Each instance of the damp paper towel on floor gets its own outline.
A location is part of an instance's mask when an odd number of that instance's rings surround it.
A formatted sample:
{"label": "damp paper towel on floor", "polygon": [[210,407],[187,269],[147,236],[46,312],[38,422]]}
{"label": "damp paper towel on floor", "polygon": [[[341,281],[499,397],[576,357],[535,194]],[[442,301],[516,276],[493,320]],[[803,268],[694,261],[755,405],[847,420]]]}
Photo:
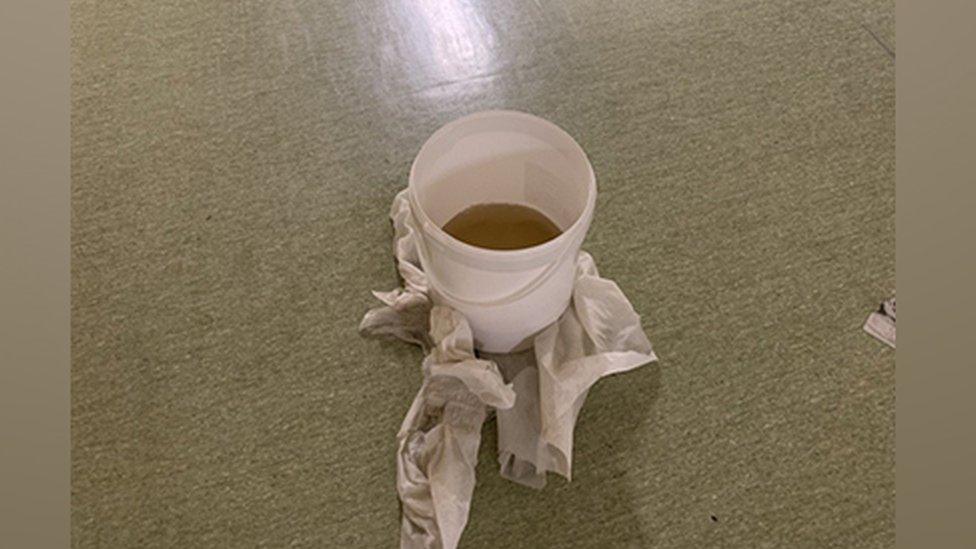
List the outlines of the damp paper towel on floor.
{"label": "damp paper towel on floor", "polygon": [[365,313],[359,332],[367,337],[391,337],[421,346],[426,354],[422,364],[423,382],[397,434],[397,490],[402,507],[401,548],[456,548],[466,524],[475,483],[475,471],[483,421],[494,411],[498,424],[498,449],[502,476],[527,486],[542,488],[549,470],[571,479],[573,430],[588,391],[600,377],[627,371],[657,360],[634,309],[615,282],[600,277],[592,257],[584,251],[579,254],[571,304],[559,319],[535,337],[531,350],[511,355],[475,354],[471,330],[463,315],[448,307],[433,305],[428,296],[427,280],[417,255],[415,238],[419,238],[405,190],[396,195],[390,214],[394,229],[394,251],[403,286],[388,292],[372,292],[384,304]]}

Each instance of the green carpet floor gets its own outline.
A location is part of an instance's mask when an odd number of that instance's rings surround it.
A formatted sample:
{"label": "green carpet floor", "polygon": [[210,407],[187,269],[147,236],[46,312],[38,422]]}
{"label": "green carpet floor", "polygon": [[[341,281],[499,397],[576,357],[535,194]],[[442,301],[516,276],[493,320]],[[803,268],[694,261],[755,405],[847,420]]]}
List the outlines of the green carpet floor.
{"label": "green carpet floor", "polygon": [[584,247],[631,298],[661,359],[657,365],[602,381],[591,391],[577,427],[573,482],[553,478],[542,493],[502,480],[497,473],[494,423],[486,425],[471,518],[461,547],[843,548],[892,546],[894,537],[894,351],[860,331],[865,318],[894,288],[894,32],[893,1],[578,1],[174,2],[109,3],[72,0],[72,530],[74,547],[395,547],[400,516],[394,485],[394,436],[420,381],[418,349],[358,338],[356,324],[374,301],[368,291],[396,286],[386,213],[420,145],[440,124],[475,110],[512,107],[551,119],[575,136],[591,157],[600,191],[594,224]]}

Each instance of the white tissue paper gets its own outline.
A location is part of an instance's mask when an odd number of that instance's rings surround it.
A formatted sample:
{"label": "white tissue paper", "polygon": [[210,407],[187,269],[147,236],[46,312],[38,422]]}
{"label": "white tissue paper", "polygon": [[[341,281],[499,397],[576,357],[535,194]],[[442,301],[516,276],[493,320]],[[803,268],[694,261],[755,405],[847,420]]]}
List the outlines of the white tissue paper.
{"label": "white tissue paper", "polygon": [[421,346],[427,354],[423,362],[424,381],[397,435],[397,489],[402,505],[401,548],[455,549],[467,520],[475,481],[475,469],[483,422],[492,410],[496,413],[498,425],[498,449],[502,476],[530,487],[542,488],[549,470],[571,479],[573,430],[589,388],[603,376],[624,372],[657,360],[632,306],[614,282],[600,277],[593,260],[585,251],[579,254],[572,303],[558,320],[535,337],[533,348],[519,354],[475,356],[471,329],[461,314],[445,306],[432,306],[427,294],[427,279],[421,267],[413,239],[420,238],[410,214],[406,190],[396,196],[390,213],[394,228],[394,251],[404,287],[388,292],[372,292],[384,305],[366,312],[359,329],[364,336],[393,337]]}
{"label": "white tissue paper", "polygon": [[892,297],[881,304],[878,310],[869,315],[863,327],[865,331],[892,348],[896,348],[896,298]]}

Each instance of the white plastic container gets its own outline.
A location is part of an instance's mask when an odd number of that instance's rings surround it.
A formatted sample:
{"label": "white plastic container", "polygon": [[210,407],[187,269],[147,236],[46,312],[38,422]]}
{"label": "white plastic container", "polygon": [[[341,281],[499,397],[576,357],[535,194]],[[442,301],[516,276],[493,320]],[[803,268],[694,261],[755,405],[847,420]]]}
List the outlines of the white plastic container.
{"label": "white plastic container", "polygon": [[[530,346],[532,337],[559,317],[570,302],[578,253],[591,221],[597,196],[594,172],[582,148],[561,128],[541,118],[515,111],[485,111],[463,117],[438,129],[420,149],[408,177],[411,209],[419,228],[418,251],[429,281],[433,302],[449,305],[464,314],[472,327],[476,348],[501,354]],[[500,203],[527,205],[544,213],[563,230],[561,236],[537,246],[515,250],[492,250],[469,245],[447,234],[442,227],[456,214],[475,204]]]}

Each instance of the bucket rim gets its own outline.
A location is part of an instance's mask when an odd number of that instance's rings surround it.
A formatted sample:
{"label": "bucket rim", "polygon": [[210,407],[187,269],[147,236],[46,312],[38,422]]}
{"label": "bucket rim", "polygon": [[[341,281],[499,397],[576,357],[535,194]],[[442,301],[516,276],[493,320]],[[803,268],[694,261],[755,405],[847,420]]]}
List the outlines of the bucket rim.
{"label": "bucket rim", "polygon": [[[482,110],[457,118],[439,128],[429,136],[417,153],[411,165],[408,178],[408,196],[413,213],[420,223],[422,232],[431,235],[442,247],[470,258],[476,257],[491,260],[503,264],[508,264],[545,257],[573,244],[579,232],[587,230],[595,208],[597,190],[595,173],[587,154],[572,135],[553,122],[532,114],[515,110]],[[587,198],[583,210],[573,223],[556,238],[530,247],[511,250],[496,250],[475,246],[464,242],[454,237],[432,222],[422,207],[414,192],[417,163],[437,138],[459,126],[478,119],[489,118],[518,118],[544,126],[567,139],[573,152],[579,155],[587,168],[586,180]]]}

